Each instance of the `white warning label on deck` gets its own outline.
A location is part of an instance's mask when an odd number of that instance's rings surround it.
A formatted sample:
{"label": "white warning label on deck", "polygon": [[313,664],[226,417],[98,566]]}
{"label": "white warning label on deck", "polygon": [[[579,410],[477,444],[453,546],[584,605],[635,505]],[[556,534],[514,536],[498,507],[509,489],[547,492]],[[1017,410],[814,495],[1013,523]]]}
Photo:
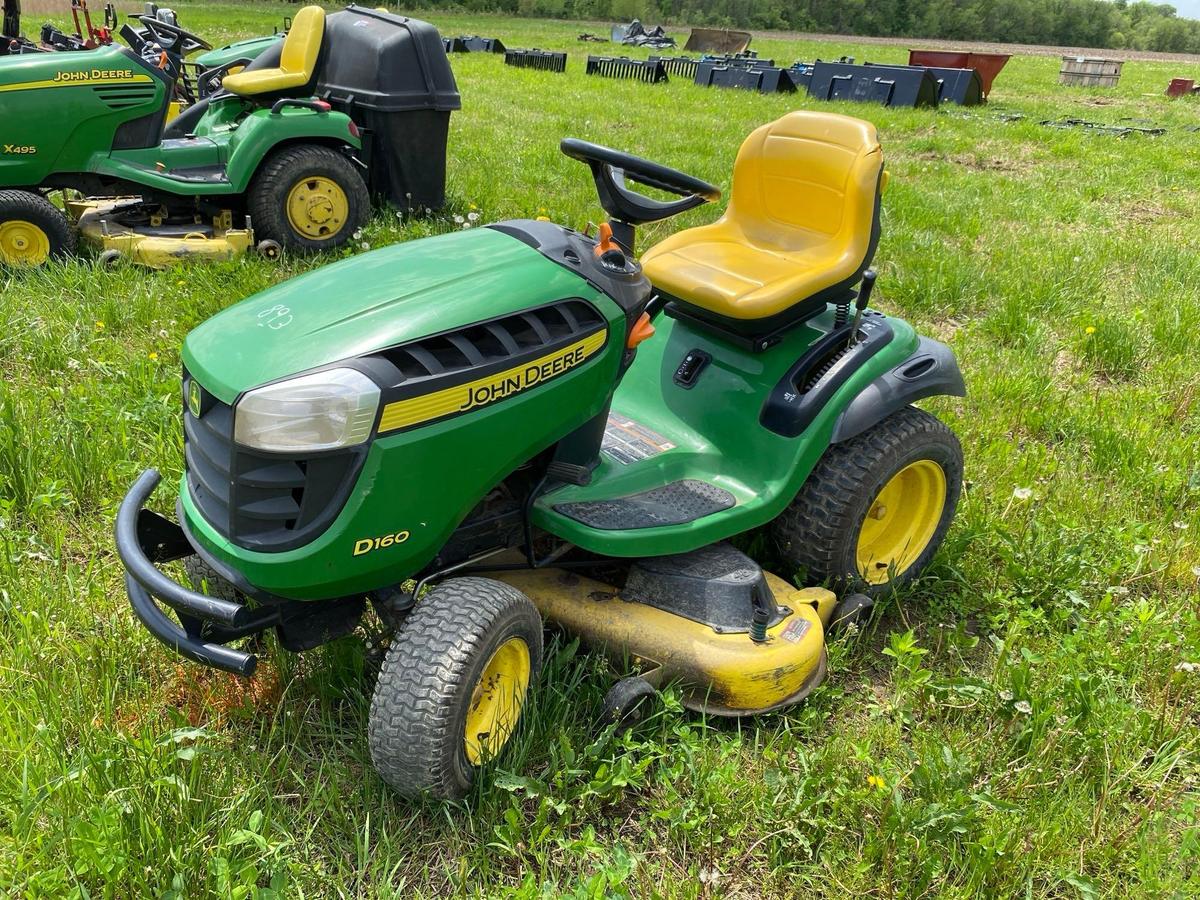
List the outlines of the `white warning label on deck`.
{"label": "white warning label on deck", "polygon": [[625,465],[645,459],[674,448],[674,444],[661,435],[643,425],[617,413],[610,413],[607,423],[601,449],[620,464]]}

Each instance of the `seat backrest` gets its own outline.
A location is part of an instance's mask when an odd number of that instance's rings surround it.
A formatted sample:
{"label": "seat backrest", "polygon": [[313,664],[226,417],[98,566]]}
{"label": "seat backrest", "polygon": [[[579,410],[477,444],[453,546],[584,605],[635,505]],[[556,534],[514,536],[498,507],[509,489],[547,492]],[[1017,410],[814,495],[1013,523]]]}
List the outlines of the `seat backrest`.
{"label": "seat backrest", "polygon": [[325,11],[317,6],[306,6],[296,14],[286,35],[281,51],[279,68],[285,72],[295,74],[303,73],[306,81],[311,79],[316,69],[325,29]]}
{"label": "seat backrest", "polygon": [[731,195],[725,219],[739,227],[752,242],[791,251],[801,249],[817,241],[842,243],[847,254],[863,259],[870,253],[877,221],[883,162],[882,151],[875,127],[869,122],[838,114],[796,111],[755,130],[742,144],[735,163]]}

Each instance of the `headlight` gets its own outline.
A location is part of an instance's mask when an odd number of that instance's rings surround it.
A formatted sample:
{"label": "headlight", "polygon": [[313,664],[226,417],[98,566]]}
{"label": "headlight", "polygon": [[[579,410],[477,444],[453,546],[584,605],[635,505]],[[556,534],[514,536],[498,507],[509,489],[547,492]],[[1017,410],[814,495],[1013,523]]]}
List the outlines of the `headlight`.
{"label": "headlight", "polygon": [[356,370],[339,368],[302,376],[249,391],[238,403],[235,410],[235,441],[244,446],[274,452],[319,451],[360,444],[369,436],[380,400],[380,389],[371,379]]}

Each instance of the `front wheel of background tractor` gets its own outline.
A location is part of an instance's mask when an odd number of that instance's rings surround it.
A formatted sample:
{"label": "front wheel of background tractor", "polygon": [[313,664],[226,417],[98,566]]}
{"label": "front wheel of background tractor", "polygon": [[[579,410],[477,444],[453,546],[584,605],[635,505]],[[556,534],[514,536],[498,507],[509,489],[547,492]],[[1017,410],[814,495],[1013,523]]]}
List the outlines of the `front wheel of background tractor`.
{"label": "front wheel of background tractor", "polygon": [[961,446],[952,431],[932,414],[907,406],[850,440],[830,446],[787,509],[772,523],[771,531],[779,551],[789,563],[804,570],[808,581],[855,589],[872,598],[913,580],[927,565],[944,539],[956,509],[962,485],[963,461]]}
{"label": "front wheel of background tractor", "polygon": [[330,249],[344,245],[369,218],[371,207],[367,186],[353,163],[343,154],[332,148],[319,145],[295,145],[277,151],[263,162],[250,187],[248,205],[255,233],[261,242],[272,241],[288,251],[309,252]]}
{"label": "front wheel of background tractor", "polygon": [[53,258],[63,258],[73,254],[76,246],[76,234],[65,214],[42,196],[32,191],[0,191],[0,263],[19,266],[38,266]]}
{"label": "front wheel of background tractor", "polygon": [[526,700],[528,689],[540,667],[542,654],[542,622],[536,608],[524,594],[505,583],[484,578],[468,577],[447,580],[418,601],[395,635],[378,676],[370,711],[368,741],[373,762],[383,779],[404,797],[423,795],[444,799],[459,798],[469,789],[478,766],[499,753],[514,730]]}

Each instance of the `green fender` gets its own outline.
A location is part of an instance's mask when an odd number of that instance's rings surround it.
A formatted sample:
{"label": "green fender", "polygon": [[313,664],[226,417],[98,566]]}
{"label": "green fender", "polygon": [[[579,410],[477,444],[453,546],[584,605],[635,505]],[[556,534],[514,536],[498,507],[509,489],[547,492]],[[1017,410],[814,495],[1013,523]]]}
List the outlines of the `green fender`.
{"label": "green fender", "polygon": [[226,166],[227,176],[234,192],[243,193],[261,163],[272,150],[283,143],[335,143],[361,150],[362,144],[356,127],[348,116],[339,112],[317,112],[304,107],[283,107],[280,113],[274,114],[267,110],[257,110],[241,123],[231,135]]}

